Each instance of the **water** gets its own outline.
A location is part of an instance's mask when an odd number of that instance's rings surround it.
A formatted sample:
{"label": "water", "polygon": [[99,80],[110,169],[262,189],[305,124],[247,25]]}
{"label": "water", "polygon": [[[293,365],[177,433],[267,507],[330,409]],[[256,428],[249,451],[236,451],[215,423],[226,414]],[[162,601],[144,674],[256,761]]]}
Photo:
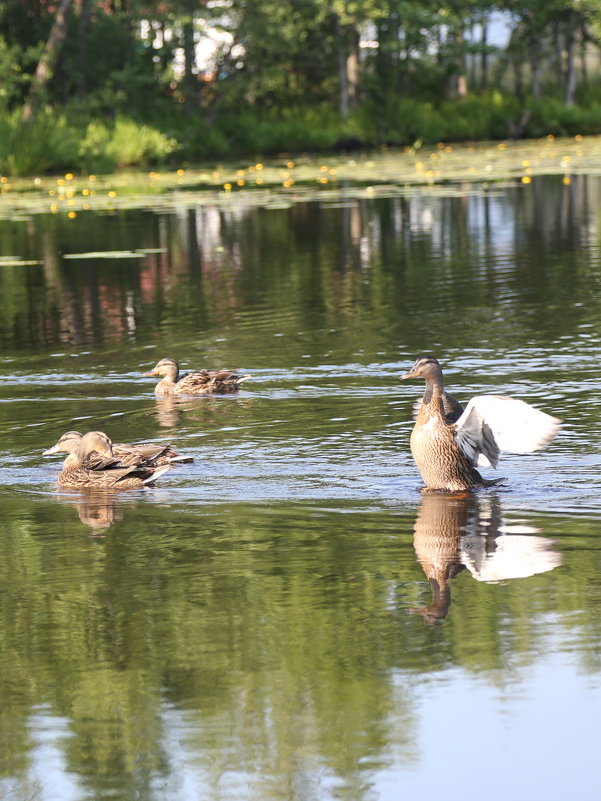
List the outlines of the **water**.
{"label": "water", "polygon": [[[601,717],[600,443],[598,376],[601,353],[598,179],[545,177],[525,186],[322,203],[317,200],[268,209],[233,201],[229,206],[27,217],[0,221],[0,256],[41,262],[0,268],[0,451],[2,757],[0,791],[9,801],[106,799],[177,800],[374,801],[460,792],[464,799],[544,796],[550,801],[576,793],[585,801],[599,796],[596,737]],[[490,391],[521,397],[565,420],[559,439],[539,454],[504,456],[499,467],[508,484],[466,499],[421,495],[419,477],[408,450],[412,408],[422,386],[397,379],[421,353],[434,353],[444,365],[448,388],[461,400]],[[153,489],[104,495],[56,490],[59,461],[40,454],[71,428],[104,430],[116,441],[168,441],[196,461],[170,470]],[[162,356],[174,356],[186,367],[229,367],[254,376],[236,396],[156,400],[147,370]],[[74,254],[145,249],[137,258],[65,258]]]}

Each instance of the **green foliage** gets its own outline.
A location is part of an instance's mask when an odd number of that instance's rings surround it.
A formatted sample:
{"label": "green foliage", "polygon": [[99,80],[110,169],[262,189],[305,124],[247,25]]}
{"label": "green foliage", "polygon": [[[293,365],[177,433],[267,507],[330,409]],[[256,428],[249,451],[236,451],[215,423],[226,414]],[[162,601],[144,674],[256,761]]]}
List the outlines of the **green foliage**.
{"label": "green foliage", "polygon": [[365,104],[360,113],[365,139],[372,144],[408,145],[418,140],[429,143],[440,141],[451,141],[507,138],[511,117],[520,113],[515,98],[504,98],[497,94],[484,97],[469,97],[464,101],[448,102],[437,104],[409,99],[401,99],[390,94],[382,105]]}
{"label": "green foliage", "polygon": [[[1,170],[14,175],[68,168],[107,171],[126,166],[154,164],[177,158],[181,162],[260,154],[337,149],[350,142],[372,146],[502,138],[513,135],[596,133],[601,130],[601,92],[590,71],[586,81],[580,52],[586,44],[590,57],[598,46],[592,36],[601,26],[601,4],[509,0],[503,3],[474,0],[449,4],[420,0],[335,0],[233,0],[225,17],[221,8],[180,0],[170,3],[99,3],[95,0],[73,4],[66,33],[41,96],[47,109],[33,125],[21,131],[18,120],[54,20],[54,11],[46,4],[27,1],[0,5],[0,46]],[[481,33],[501,13],[511,33],[506,48],[495,47]],[[214,39],[216,30],[225,36],[208,63],[196,63],[193,44]],[[566,64],[576,63],[576,72],[568,79]],[[556,54],[570,50],[572,59]]]}
{"label": "green foliage", "polygon": [[92,121],[87,126],[84,138],[80,143],[78,151],[79,160],[78,164],[91,171],[110,171],[117,167],[132,166],[142,166],[161,162],[177,148],[177,142],[159,131],[147,125],[141,125],[130,119],[119,117],[114,124],[108,126],[102,122]]}
{"label": "green foliage", "polygon": [[334,148],[339,141],[358,134],[356,126],[350,121],[343,121],[332,108],[324,105],[319,107],[300,107],[292,109],[272,110],[260,113],[250,107],[240,114],[229,114],[220,120],[220,126],[234,149],[238,152],[262,153],[295,152],[306,150],[326,150]]}
{"label": "green foliage", "polygon": [[551,134],[558,136],[596,134],[601,133],[601,101],[596,100],[576,106],[567,107],[558,99],[550,99],[531,101],[528,105],[532,115],[526,131],[527,136],[536,137]]}
{"label": "green foliage", "polygon": [[0,171],[4,174],[15,176],[33,175],[53,169],[60,169],[71,166],[76,161],[77,145],[77,133],[67,125],[64,116],[45,112],[37,116],[33,121],[26,123],[21,122],[21,110],[17,109],[11,113],[0,114]]}
{"label": "green foliage", "polygon": [[0,75],[2,79],[0,83],[0,104],[5,107],[9,107],[19,96],[26,80],[20,67],[19,60],[19,45],[8,45],[4,37],[0,35]]}
{"label": "green foliage", "polygon": [[46,110],[29,123],[23,123],[21,119],[21,108],[11,112],[0,113],[0,173],[17,177],[67,169],[71,170],[110,171],[122,166],[142,166],[159,163],[176,150],[179,143],[154,128],[120,117],[113,123],[94,121],[85,124],[69,121],[65,115],[56,115]]}

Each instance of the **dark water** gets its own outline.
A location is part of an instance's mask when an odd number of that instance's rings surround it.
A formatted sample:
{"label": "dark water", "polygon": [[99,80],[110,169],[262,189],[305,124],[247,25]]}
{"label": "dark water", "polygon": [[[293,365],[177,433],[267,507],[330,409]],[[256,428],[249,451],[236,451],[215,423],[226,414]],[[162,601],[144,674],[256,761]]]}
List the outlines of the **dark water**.
{"label": "dark water", "polygon": [[[601,706],[601,476],[599,180],[578,176],[569,187],[549,176],[527,186],[344,202],[305,202],[268,210],[238,201],[160,213],[145,211],[0,220],[0,256],[40,262],[0,267],[0,433],[1,797],[11,801],[96,799],[266,801],[385,801],[403,798],[598,798],[601,791],[597,757]],[[526,399],[566,421],[558,440],[539,454],[503,457],[499,472],[510,479],[505,487],[464,499],[421,495],[419,477],[408,450],[412,406],[422,387],[397,379],[421,353],[434,353],[444,363],[448,387],[462,401],[477,393],[499,392]],[[116,441],[169,441],[196,461],[170,470],[153,489],[104,496],[56,491],[59,463],[40,454],[71,428],[104,430]],[[152,380],[140,375],[164,355],[190,367],[229,367],[253,374],[237,396],[155,400]],[[136,250],[137,258],[71,257],[80,253]]]}

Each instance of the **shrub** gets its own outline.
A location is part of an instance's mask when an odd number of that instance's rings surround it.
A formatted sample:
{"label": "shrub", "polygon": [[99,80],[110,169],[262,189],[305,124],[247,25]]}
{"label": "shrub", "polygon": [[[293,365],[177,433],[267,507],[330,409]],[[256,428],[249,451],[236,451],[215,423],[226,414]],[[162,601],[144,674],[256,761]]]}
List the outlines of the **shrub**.
{"label": "shrub", "polygon": [[101,122],[95,121],[88,124],[83,138],[79,146],[79,163],[89,170],[106,171],[125,166],[144,166],[150,163],[159,163],[176,150],[178,143],[174,139],[147,125],[141,125],[129,119],[120,117],[110,127]]}
{"label": "shrub", "polygon": [[72,168],[77,159],[77,137],[75,132],[70,129],[62,115],[55,115],[47,111],[40,113],[35,119],[26,123],[22,123],[22,109],[17,109],[11,112],[0,113],[0,171],[5,174],[15,176],[26,176],[45,172],[52,169]]}

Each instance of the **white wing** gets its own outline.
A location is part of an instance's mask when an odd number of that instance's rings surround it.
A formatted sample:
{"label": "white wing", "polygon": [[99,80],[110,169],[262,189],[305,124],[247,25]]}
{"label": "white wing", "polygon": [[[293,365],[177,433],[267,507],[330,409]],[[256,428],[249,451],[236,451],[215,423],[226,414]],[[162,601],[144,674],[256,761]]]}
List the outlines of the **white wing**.
{"label": "white wing", "polygon": [[500,451],[523,453],[534,451],[542,448],[554,438],[558,432],[561,421],[531,406],[523,401],[502,396],[485,395],[472,398],[456,424],[456,441],[473,465],[485,463],[482,456],[489,462],[491,466],[496,467]]}

